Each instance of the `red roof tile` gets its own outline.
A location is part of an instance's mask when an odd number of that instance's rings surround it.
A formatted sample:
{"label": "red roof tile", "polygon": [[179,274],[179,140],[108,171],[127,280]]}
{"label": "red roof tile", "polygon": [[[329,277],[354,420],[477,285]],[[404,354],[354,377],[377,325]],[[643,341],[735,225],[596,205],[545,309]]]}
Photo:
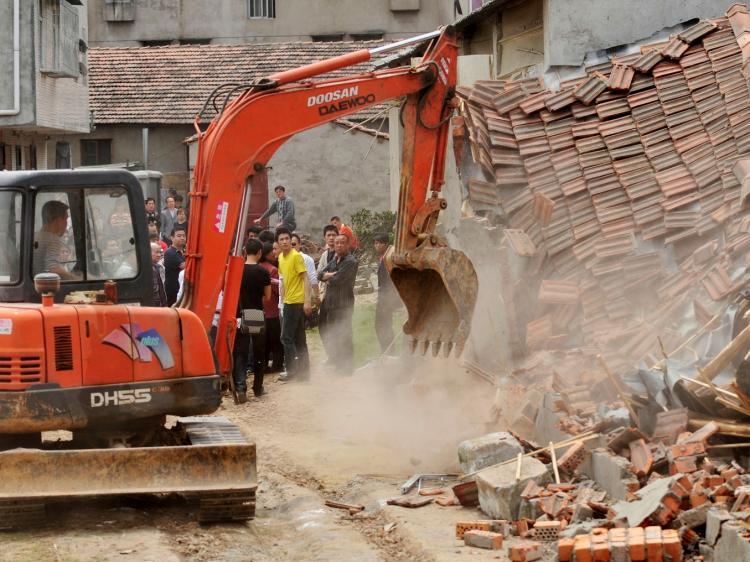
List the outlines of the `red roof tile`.
{"label": "red roof tile", "polygon": [[[217,86],[227,83],[248,83],[277,72],[361,49],[378,46],[380,42],[361,42],[314,42],[226,45],[199,45],[116,48],[93,48],[88,51],[89,75],[89,103],[96,124],[136,123],[141,124],[191,124],[209,95]],[[323,78],[348,75],[372,69],[372,62],[327,74]],[[473,99],[484,100],[485,86],[481,85]]]}

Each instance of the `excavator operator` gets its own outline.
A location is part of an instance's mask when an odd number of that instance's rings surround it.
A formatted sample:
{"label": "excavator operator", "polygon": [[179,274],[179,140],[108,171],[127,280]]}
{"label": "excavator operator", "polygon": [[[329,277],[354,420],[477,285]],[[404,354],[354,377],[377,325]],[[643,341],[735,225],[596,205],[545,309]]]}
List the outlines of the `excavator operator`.
{"label": "excavator operator", "polygon": [[80,279],[80,275],[70,272],[63,266],[62,257],[64,246],[62,238],[68,228],[69,208],[64,202],[52,200],[44,204],[41,212],[43,224],[41,230],[35,233],[35,240],[33,258],[33,275],[44,272],[56,273],[64,280],[75,280]]}

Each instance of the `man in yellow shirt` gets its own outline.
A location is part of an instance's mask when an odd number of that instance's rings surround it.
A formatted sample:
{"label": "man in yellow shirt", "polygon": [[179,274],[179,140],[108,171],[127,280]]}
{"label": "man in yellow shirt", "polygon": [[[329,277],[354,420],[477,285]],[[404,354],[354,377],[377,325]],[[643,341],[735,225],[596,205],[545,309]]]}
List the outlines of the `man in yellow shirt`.
{"label": "man in yellow shirt", "polygon": [[281,342],[283,346],[286,369],[286,373],[280,376],[281,380],[301,379],[305,380],[309,379],[309,359],[305,331],[305,316],[311,314],[311,289],[304,260],[301,254],[291,247],[291,232],[285,228],[277,228],[276,233],[276,240],[279,245],[281,252],[279,256],[279,275],[283,279],[282,292],[283,311],[281,333]]}

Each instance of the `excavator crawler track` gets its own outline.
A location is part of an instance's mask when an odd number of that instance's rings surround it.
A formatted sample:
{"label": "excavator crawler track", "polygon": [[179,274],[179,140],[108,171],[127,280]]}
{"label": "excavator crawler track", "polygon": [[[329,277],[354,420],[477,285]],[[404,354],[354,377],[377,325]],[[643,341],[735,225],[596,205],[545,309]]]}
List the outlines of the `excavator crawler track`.
{"label": "excavator crawler track", "polygon": [[0,530],[14,530],[26,528],[35,528],[46,519],[46,512],[45,503],[36,498],[19,498],[17,499],[4,499],[0,500]]}
{"label": "excavator crawler track", "polygon": [[172,431],[179,445],[99,449],[16,449],[0,452],[0,529],[36,527],[44,520],[45,504],[79,498],[161,496],[167,494],[176,494],[198,503],[198,518],[200,522],[241,521],[253,519],[255,511],[255,495],[257,486],[255,445],[244,437],[236,426],[224,417],[200,417],[180,418]]}
{"label": "excavator crawler track", "polygon": [[199,498],[200,506],[198,517],[199,523],[212,523],[226,521],[246,521],[254,518],[255,514],[255,490],[249,490],[245,491],[235,491],[213,492],[201,494]]}

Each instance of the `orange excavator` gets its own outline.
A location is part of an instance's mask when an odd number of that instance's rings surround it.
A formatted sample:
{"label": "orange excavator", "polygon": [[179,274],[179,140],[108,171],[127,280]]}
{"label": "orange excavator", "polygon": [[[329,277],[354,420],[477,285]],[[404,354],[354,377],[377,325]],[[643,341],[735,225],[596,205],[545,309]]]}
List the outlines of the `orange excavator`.
{"label": "orange excavator", "polygon": [[[454,29],[449,28],[379,48],[359,51],[273,75],[251,84],[217,89],[205,105],[219,110],[205,131],[196,118],[199,147],[193,187],[182,298],[173,308],[152,308],[152,267],[140,185],[132,174],[120,170],[0,172],[0,475],[0,528],[38,523],[50,501],[86,496],[178,493],[198,499],[200,521],[241,520],[253,517],[256,483],[255,448],[226,418],[210,416],[221,404],[221,377],[231,377],[232,350],[243,261],[241,250],[251,194],[260,190],[267,164],[276,150],[295,133],[402,96],[403,149],[397,233],[388,268],[409,315],[404,330],[417,350],[460,354],[468,336],[477,290],[477,277],[467,256],[452,249],[435,233],[438,216],[447,203],[440,195],[450,117],[453,110],[457,47]],[[317,76],[366,61],[379,52],[429,41],[420,63],[329,80],[310,80]],[[214,345],[208,337],[220,291],[224,292]]]}

